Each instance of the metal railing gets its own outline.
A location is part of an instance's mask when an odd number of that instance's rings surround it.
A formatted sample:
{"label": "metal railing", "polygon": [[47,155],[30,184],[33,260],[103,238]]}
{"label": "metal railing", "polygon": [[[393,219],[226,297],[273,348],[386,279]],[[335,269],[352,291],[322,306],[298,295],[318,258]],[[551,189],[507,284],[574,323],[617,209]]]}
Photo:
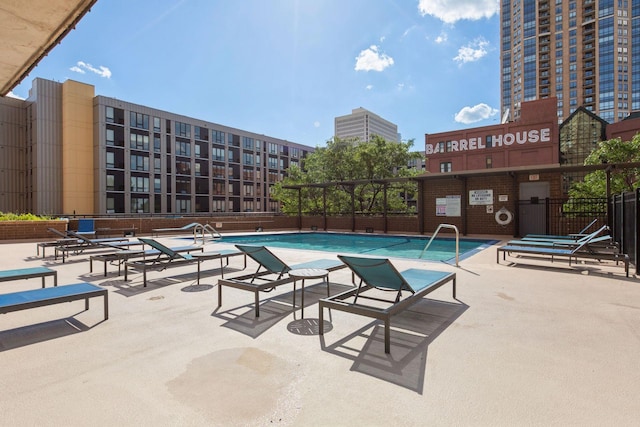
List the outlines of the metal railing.
{"label": "metal railing", "polygon": [[197,223],[193,230],[194,240],[194,244],[197,244],[198,237],[201,237],[203,246],[205,243],[205,237],[206,239],[205,233],[208,233],[211,237],[212,240],[218,239],[222,237],[220,233],[214,228],[208,224],[204,224]]}
{"label": "metal railing", "polygon": [[454,225],[450,224],[440,224],[437,228],[421,253],[419,257],[420,259],[428,249],[440,230],[443,228],[446,228],[455,230],[456,238],[456,267],[460,266],[459,265],[459,232],[458,228]]}

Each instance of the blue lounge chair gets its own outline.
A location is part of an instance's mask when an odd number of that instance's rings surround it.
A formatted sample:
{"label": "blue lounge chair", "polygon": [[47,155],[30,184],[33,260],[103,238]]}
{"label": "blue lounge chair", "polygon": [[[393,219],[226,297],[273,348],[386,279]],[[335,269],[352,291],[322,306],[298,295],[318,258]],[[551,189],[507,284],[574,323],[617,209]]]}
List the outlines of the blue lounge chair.
{"label": "blue lounge chair", "polygon": [[[387,258],[369,258],[339,255],[338,258],[351,269],[354,274],[360,279],[359,285],[355,288],[319,301],[319,334],[324,335],[324,308],[334,309],[377,319],[385,321],[385,353],[390,353],[390,324],[391,316],[418,302],[422,297],[447,283],[452,282],[454,300],[456,296],[456,273],[419,269],[410,269],[399,272]],[[392,300],[381,298],[378,292],[368,292],[373,289],[392,292],[394,296]],[[377,302],[387,302],[383,305],[361,303],[361,299],[375,300]]]}
{"label": "blue lounge chair", "polygon": [[591,227],[597,223],[598,219],[592,220],[589,224],[577,233],[574,233],[566,235],[559,235],[537,234],[528,234],[522,238],[524,239],[529,240],[577,240],[587,235],[587,232]]}
{"label": "blue lounge chair", "polygon": [[615,246],[610,235],[599,235],[605,232],[609,229],[606,225],[593,232],[575,240],[569,239],[526,239],[526,238],[508,241],[507,245],[516,246],[525,246],[548,247],[573,248],[584,243],[588,243],[584,246],[587,248],[592,245],[597,244],[601,246],[605,246],[608,244],[611,246]]}
{"label": "blue lounge chair", "polygon": [[[254,273],[233,278],[218,280],[218,307],[222,306],[222,287],[226,286],[247,291],[254,292],[255,310],[255,316],[259,318],[259,291],[268,292],[281,285],[289,283],[295,283],[295,278],[289,276],[287,273],[293,270],[306,269],[321,269],[330,272],[346,267],[343,263],[336,259],[321,259],[309,262],[293,265],[289,265],[280,259],[267,248],[263,246],[235,245],[240,251],[248,256],[258,263],[258,268]],[[327,279],[327,287],[329,283]]]}
{"label": "blue lounge chair", "polygon": [[596,237],[592,234],[590,238],[584,240],[572,247],[546,246],[541,247],[535,246],[505,245],[501,247],[497,248],[497,263],[500,263],[500,253],[502,252],[503,256],[503,260],[506,260],[506,253],[539,256],[548,258],[553,262],[555,257],[568,258],[570,266],[573,259],[594,259],[600,261],[606,260],[624,263],[626,276],[629,277],[629,266],[630,260],[628,255],[617,251],[599,250],[593,246],[587,246]]}
{"label": "blue lounge chair", "polygon": [[95,235],[96,231],[95,230],[95,223],[94,219],[88,219],[84,218],[86,219],[79,219],[78,222],[78,229],[76,233],[84,235]]}

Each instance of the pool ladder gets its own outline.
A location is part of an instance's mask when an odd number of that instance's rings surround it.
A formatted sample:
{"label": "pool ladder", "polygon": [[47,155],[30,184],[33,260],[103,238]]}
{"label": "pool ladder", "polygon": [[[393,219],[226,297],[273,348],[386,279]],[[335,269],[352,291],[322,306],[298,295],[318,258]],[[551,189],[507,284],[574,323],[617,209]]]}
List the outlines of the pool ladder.
{"label": "pool ladder", "polygon": [[200,235],[202,238],[202,244],[205,245],[205,232],[211,235],[211,239],[218,239],[222,237],[220,233],[214,228],[208,224],[203,225],[199,223],[195,225],[193,230],[194,238],[194,244],[197,244],[197,240]]}
{"label": "pool ladder", "polygon": [[459,265],[459,232],[456,226],[451,224],[440,224],[437,228],[421,253],[419,258],[421,258],[428,249],[434,239],[442,228],[446,228],[455,230],[456,236],[456,267],[460,266]]}

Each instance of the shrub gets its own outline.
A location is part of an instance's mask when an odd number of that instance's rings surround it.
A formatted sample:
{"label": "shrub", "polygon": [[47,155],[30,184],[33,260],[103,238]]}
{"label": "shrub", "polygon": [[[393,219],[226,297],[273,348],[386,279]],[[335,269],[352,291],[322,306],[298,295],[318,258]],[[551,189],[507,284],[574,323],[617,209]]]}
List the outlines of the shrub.
{"label": "shrub", "polygon": [[10,213],[6,213],[0,212],[0,221],[42,221],[54,219],[53,217],[47,216],[40,216],[29,213],[20,214]]}

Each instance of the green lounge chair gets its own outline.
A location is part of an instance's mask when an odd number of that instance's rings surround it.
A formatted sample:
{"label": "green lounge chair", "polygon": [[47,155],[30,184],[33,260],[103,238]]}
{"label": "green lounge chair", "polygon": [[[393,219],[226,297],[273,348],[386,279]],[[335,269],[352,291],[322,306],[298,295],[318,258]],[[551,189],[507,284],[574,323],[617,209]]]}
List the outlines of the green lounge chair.
{"label": "green lounge chair", "polygon": [[509,240],[506,245],[517,246],[555,247],[566,248],[573,248],[583,243],[587,243],[586,247],[596,244],[600,246],[607,246],[608,243],[611,246],[615,246],[610,235],[599,235],[602,233],[610,229],[606,225],[595,231],[576,240],[566,239],[544,239],[540,240],[530,239]]}
{"label": "green lounge chair", "polygon": [[200,247],[201,254],[195,254],[185,253],[174,248],[169,247],[153,239],[147,238],[138,238],[141,242],[154,248],[157,252],[157,257],[149,259],[124,262],[124,280],[128,281],[128,271],[129,267],[143,271],[143,286],[147,287],[147,275],[146,273],[148,269],[163,270],[167,268],[180,266],[193,263],[198,263],[198,284],[200,277],[200,262],[209,259],[220,259],[221,269],[223,273],[223,259],[226,259],[228,265],[229,257],[244,255],[240,252],[235,250],[230,250],[224,249],[213,252],[203,252],[204,247]]}
{"label": "green lounge chair", "polygon": [[62,260],[64,264],[67,254],[80,254],[88,250],[118,250],[129,249],[133,246],[143,246],[142,242],[138,240],[131,241],[125,238],[115,240],[111,238],[101,239],[91,239],[81,234],[72,231],[68,231],[69,236],[77,239],[80,242],[76,244],[65,244],[54,247],[54,259],[57,259],[59,254],[62,254]]}
{"label": "green lounge chair", "polygon": [[[319,334],[324,335],[324,308],[334,309],[377,319],[385,321],[385,353],[390,353],[390,324],[391,316],[406,309],[419,301],[422,297],[447,283],[452,282],[454,300],[456,296],[456,273],[419,269],[410,269],[399,272],[387,258],[372,258],[338,255],[339,259],[350,268],[361,281],[357,287],[319,301]],[[380,293],[373,290],[390,291],[394,294],[394,299],[381,298]],[[374,300],[379,304],[368,304],[361,302],[361,299]]]}
{"label": "green lounge chair", "polygon": [[[347,267],[337,259],[321,259],[309,262],[293,265],[289,265],[280,259],[267,248],[263,246],[235,245],[240,251],[248,256],[258,263],[258,268],[254,273],[233,278],[223,279],[218,280],[218,307],[222,306],[222,287],[226,286],[247,291],[254,292],[255,310],[255,316],[259,318],[259,291],[268,292],[281,285],[293,282],[295,287],[295,279],[287,274],[289,271],[301,269],[321,269],[329,272]],[[327,286],[329,286],[329,282],[327,278]],[[295,297],[295,288],[294,289],[294,299]],[[256,283],[257,280],[261,281]]]}

